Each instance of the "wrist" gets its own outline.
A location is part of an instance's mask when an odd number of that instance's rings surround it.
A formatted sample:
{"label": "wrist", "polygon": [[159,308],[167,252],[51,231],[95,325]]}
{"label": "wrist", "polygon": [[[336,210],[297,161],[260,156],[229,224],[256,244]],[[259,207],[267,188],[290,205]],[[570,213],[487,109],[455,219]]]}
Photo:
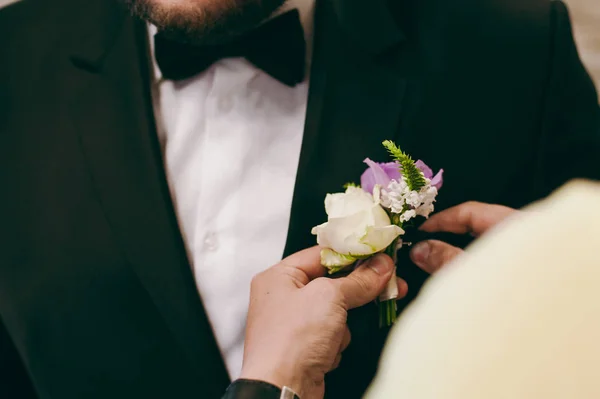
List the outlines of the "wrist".
{"label": "wrist", "polygon": [[278,387],[280,389],[287,387],[291,389],[300,397],[304,397],[305,388],[308,380],[299,372],[292,367],[287,367],[283,366],[277,367],[266,367],[257,365],[257,366],[248,367],[244,366],[240,378],[243,379],[263,381]]}
{"label": "wrist", "polygon": [[294,392],[287,387],[281,389],[274,385],[263,381],[243,379],[237,379],[230,384],[224,395],[221,399],[259,398],[262,399],[300,399],[295,392]]}

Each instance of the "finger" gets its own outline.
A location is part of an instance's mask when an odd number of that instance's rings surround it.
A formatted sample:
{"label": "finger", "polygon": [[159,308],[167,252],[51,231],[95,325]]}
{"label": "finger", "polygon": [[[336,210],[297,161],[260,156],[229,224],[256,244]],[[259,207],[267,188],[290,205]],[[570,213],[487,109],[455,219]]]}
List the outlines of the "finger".
{"label": "finger", "polygon": [[434,273],[447,263],[463,252],[462,250],[441,241],[433,240],[427,240],[419,243],[412,248],[410,252],[411,260],[418,266],[430,274]]}
{"label": "finger", "polygon": [[338,368],[341,362],[341,357],[342,357],[341,353],[338,353],[330,370],[328,371],[332,371]]}
{"label": "finger", "polygon": [[300,251],[289,256],[282,260],[279,265],[293,267],[301,271],[306,275],[307,279],[304,283],[305,284],[319,277],[325,276],[326,270],[321,264],[320,252],[321,248],[316,246]]}
{"label": "finger", "polygon": [[508,207],[477,202],[467,202],[432,215],[419,229],[428,232],[447,232],[459,234],[471,233],[476,236],[482,234],[486,231],[517,211]]}
{"label": "finger", "polygon": [[391,277],[394,266],[390,256],[379,254],[363,264],[346,277],[334,280],[335,284],[337,284],[342,295],[346,309],[350,309],[362,306],[374,300],[381,293]]}
{"label": "finger", "polygon": [[347,349],[351,341],[351,335],[350,331],[348,327],[346,327],[342,341],[340,349],[340,352],[342,352]]}
{"label": "finger", "polygon": [[405,297],[408,293],[408,285],[405,280],[402,279],[398,277],[396,277],[397,281],[398,291],[398,298],[396,299],[401,299]]}

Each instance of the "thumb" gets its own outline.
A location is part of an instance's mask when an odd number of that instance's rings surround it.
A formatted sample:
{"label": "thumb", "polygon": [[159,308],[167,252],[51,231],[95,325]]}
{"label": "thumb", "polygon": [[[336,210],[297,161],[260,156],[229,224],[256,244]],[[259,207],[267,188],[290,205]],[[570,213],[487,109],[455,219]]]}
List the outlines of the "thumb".
{"label": "thumb", "polygon": [[464,251],[441,241],[435,240],[429,240],[418,243],[411,251],[410,256],[412,261],[422,269],[431,274],[433,274]]}
{"label": "thumb", "polygon": [[347,309],[350,309],[362,306],[376,299],[389,281],[392,276],[394,265],[390,257],[383,254],[378,254],[359,267],[346,277],[341,278],[334,280],[339,285],[339,289],[342,294]]}

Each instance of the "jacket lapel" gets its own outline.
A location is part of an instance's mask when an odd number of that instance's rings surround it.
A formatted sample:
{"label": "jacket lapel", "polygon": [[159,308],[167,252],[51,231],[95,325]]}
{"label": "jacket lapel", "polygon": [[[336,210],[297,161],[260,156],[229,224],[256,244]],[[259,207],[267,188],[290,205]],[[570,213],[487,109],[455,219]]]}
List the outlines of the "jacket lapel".
{"label": "jacket lapel", "polygon": [[74,43],[70,56],[79,91],[73,96],[73,112],[82,147],[98,196],[116,240],[128,262],[136,272],[159,311],[198,371],[198,379],[205,379],[207,390],[217,387],[210,396],[219,396],[227,385],[228,378],[208,320],[195,287],[194,280],[179,231],[166,180],[154,123],[150,90],[149,65],[145,24],[134,20],[115,2],[90,2],[98,6],[98,10],[86,10],[79,15],[90,15],[82,24],[81,30],[90,32]]}
{"label": "jacket lapel", "polygon": [[[315,244],[315,237],[310,234],[311,227],[326,221],[323,203],[326,193],[342,191],[346,182],[357,182],[365,168],[363,158],[387,159],[381,143],[384,139],[396,139],[400,123],[400,113],[406,88],[406,79],[400,69],[396,68],[404,36],[386,11],[384,3],[378,0],[366,7],[360,1],[346,0],[318,0],[316,9],[314,46],[306,124],[297,178],[285,256]],[[367,21],[379,21],[377,25],[368,26]],[[365,17],[365,12],[374,14]]]}
{"label": "jacket lapel", "polygon": [[[403,34],[391,17],[383,0],[374,0],[367,5],[357,0],[318,0],[315,21],[314,55],[312,65],[306,126],[294,196],[285,256],[316,244],[316,239],[310,232],[312,227],[325,221],[324,198],[327,193],[342,191],[346,182],[358,182],[366,166],[362,161],[367,157],[377,160],[389,159],[380,142],[386,139],[396,140],[409,151],[415,151],[417,140],[410,133],[410,121],[419,97],[419,88],[414,79],[415,60]],[[326,383],[326,397],[360,397],[374,376],[387,331],[378,328],[376,306],[367,306],[349,312],[348,322],[354,341],[345,352],[341,367],[328,375]],[[410,92],[410,101],[405,97]]]}

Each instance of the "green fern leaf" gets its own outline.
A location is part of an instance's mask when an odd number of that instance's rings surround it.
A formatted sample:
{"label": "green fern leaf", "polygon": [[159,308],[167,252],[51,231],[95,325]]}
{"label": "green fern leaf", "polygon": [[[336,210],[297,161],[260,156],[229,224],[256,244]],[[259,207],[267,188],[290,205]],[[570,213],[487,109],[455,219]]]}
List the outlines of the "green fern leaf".
{"label": "green fern leaf", "polygon": [[396,161],[400,164],[403,175],[410,190],[418,191],[426,185],[425,177],[421,171],[417,168],[414,160],[407,154],[402,151],[396,144],[389,140],[385,140],[382,144]]}

